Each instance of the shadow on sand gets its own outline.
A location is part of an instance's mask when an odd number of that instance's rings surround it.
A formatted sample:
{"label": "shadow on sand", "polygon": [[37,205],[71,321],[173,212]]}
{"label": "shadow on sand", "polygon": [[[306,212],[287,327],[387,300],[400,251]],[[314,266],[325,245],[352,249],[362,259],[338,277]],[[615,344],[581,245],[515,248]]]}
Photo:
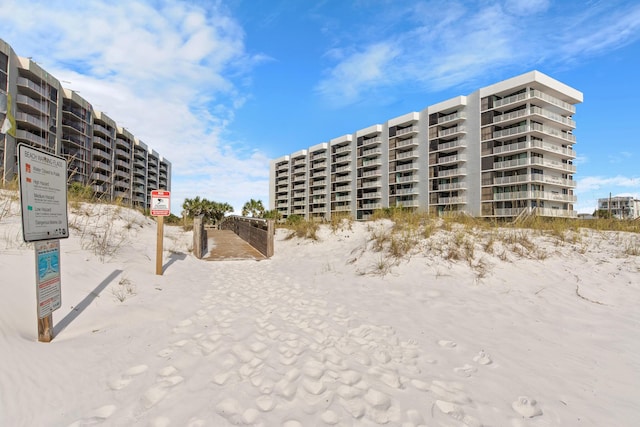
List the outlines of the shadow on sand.
{"label": "shadow on sand", "polygon": [[123,272],[123,270],[115,270],[104,279],[99,285],[84,298],[81,302],[74,306],[70,312],[54,326],[54,336],[56,336],[62,331],[88,307],[95,298],[97,298],[107,285]]}
{"label": "shadow on sand", "polygon": [[181,252],[177,253],[173,253],[169,256],[169,260],[163,267],[162,273],[163,271],[163,273],[167,270],[170,265],[177,261],[181,261],[185,259],[186,259],[187,255],[184,253]]}

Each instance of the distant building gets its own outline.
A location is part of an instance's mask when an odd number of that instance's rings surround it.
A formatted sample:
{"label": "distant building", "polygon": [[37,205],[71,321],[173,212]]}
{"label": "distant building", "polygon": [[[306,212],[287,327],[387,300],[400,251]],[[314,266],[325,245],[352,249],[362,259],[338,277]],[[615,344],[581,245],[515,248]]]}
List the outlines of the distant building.
{"label": "distant building", "polygon": [[507,219],[530,213],[545,216],[576,218],[576,181],[574,120],[575,104],[582,102],[582,93],[538,71],[532,71],[480,89],[467,96],[460,96],[389,120],[272,160],[270,166],[269,206],[285,218],[290,215],[327,219],[336,214],[347,214],[358,220],[368,220],[376,209],[399,206],[409,209],[427,211],[440,215],[450,212],[461,212],[480,217]]}
{"label": "distant building", "polygon": [[68,165],[68,184],[77,182],[91,187],[97,197],[110,201],[118,199],[127,205],[150,208],[150,191],[157,189],[171,190],[171,163],[158,154],[103,112],[95,110],[90,103],[76,92],[62,87],[60,82],[31,59],[17,56],[9,44],[0,39],[0,182],[5,183],[14,179],[17,173],[17,144],[23,143],[66,158]]}
{"label": "distant building", "polygon": [[640,200],[630,196],[617,196],[615,197],[598,199],[598,210],[610,212],[612,217],[623,219],[635,219],[640,217]]}

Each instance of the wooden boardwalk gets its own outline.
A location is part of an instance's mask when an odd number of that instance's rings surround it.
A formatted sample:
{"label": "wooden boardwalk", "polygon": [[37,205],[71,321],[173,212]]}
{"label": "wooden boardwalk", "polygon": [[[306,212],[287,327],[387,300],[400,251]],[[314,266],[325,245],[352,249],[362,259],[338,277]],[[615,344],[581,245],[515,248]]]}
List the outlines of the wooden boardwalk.
{"label": "wooden boardwalk", "polygon": [[208,261],[231,260],[248,260],[246,259],[260,260],[267,259],[264,255],[230,230],[220,230],[215,229],[211,230],[207,230],[208,248],[208,253],[203,259]]}

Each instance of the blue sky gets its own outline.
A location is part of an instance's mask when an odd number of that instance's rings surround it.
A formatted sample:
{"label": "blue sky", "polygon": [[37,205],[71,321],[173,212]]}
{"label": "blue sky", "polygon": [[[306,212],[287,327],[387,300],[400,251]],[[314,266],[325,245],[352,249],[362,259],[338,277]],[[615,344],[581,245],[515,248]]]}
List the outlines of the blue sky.
{"label": "blue sky", "polygon": [[636,1],[510,0],[453,1],[355,0],[229,0],[225,1],[103,0],[27,1],[5,0],[0,4],[1,36],[21,56],[30,57],[41,66],[173,163],[172,212],[179,214],[183,198],[199,196],[233,205],[237,212],[250,197],[268,203],[269,160],[393,118],[531,70],[537,69],[583,92],[585,101],[576,107],[577,212],[593,212],[598,198],[624,194],[640,198],[640,107],[640,3]]}

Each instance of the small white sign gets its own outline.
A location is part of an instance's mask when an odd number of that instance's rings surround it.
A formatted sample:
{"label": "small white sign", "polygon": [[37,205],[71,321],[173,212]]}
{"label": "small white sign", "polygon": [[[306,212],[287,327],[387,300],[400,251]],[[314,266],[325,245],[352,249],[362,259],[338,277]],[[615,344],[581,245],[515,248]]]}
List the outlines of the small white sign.
{"label": "small white sign", "polygon": [[61,306],[61,285],[60,254],[60,245],[59,240],[52,240],[48,241],[39,241],[35,242],[36,267],[36,289],[38,308],[38,317],[41,319],[46,317]]}
{"label": "small white sign", "polygon": [[151,195],[151,216],[170,216],[170,192],[165,190],[152,190]]}
{"label": "small white sign", "polygon": [[67,163],[65,159],[23,144],[18,144],[18,150],[23,237],[26,242],[30,242],[55,239],[68,238],[67,195]]}

